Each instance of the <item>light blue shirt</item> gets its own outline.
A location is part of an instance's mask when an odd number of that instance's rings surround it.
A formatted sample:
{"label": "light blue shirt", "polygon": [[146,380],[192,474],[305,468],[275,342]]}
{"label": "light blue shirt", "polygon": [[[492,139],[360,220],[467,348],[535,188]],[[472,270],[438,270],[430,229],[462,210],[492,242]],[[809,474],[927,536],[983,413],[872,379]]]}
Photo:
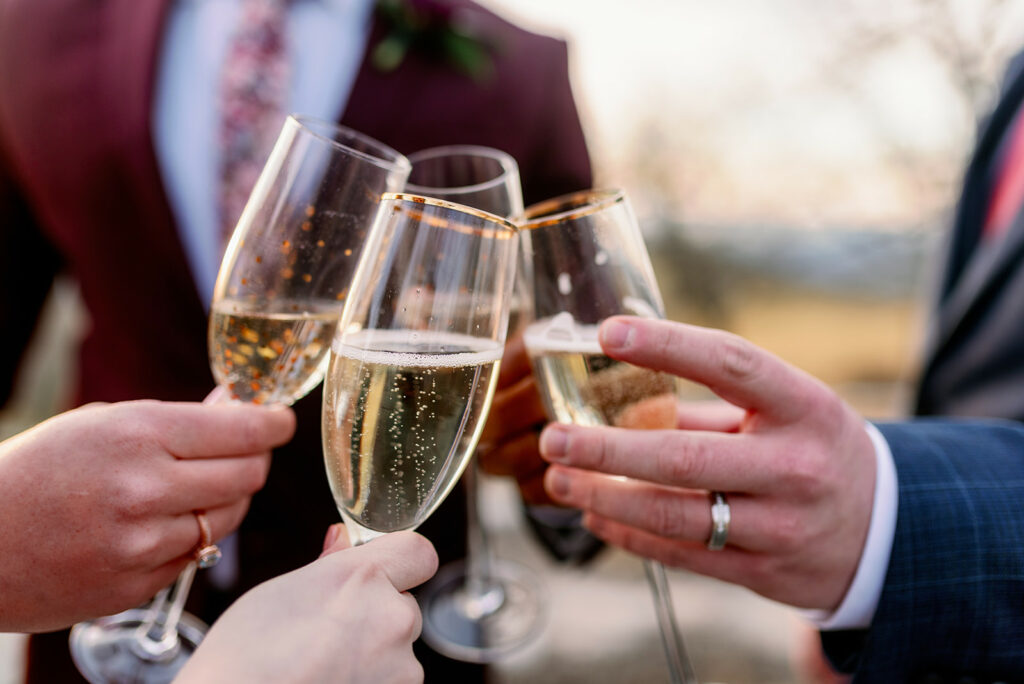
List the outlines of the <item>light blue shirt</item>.
{"label": "light blue shirt", "polygon": [[[163,181],[201,302],[208,307],[222,255],[218,202],[220,156],[218,143],[220,73],[241,8],[241,0],[177,0],[170,8],[157,66],[152,127],[156,155]],[[290,78],[287,111],[336,121],[343,111],[360,66],[371,24],[372,0],[294,0],[290,3],[286,31]]]}
{"label": "light blue shirt", "polygon": [[[156,155],[162,178],[200,300],[208,308],[222,255],[219,214],[219,76],[241,9],[241,0],[176,0],[170,7],[158,60],[151,125]],[[359,69],[371,26],[372,0],[291,0],[285,33],[290,76],[287,111],[332,120],[340,119]],[[233,534],[219,541],[224,557],[209,573],[210,581],[223,589],[234,585],[238,571],[237,535]]]}

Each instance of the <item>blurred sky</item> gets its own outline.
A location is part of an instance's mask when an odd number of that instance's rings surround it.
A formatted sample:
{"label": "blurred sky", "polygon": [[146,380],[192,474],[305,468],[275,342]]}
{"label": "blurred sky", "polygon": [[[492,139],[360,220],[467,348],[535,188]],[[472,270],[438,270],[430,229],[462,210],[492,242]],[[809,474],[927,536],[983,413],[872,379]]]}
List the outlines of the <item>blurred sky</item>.
{"label": "blurred sky", "polygon": [[718,0],[483,0],[485,5],[534,30],[563,37],[570,42],[575,90],[598,170],[598,184],[625,186],[642,210],[694,223],[765,222],[810,227],[845,225],[896,228],[936,223],[952,200],[980,113],[990,104],[1006,58],[1024,45],[1024,0]]}

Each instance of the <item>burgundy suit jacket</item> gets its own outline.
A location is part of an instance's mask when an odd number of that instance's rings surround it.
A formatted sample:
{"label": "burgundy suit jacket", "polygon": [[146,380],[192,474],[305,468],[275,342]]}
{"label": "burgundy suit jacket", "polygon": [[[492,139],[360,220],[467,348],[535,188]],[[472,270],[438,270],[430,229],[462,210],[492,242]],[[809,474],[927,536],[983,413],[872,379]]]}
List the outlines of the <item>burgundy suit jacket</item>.
{"label": "burgundy suit jacket", "polygon": [[[77,281],[91,321],[78,356],[77,403],[145,398],[200,401],[214,385],[206,354],[206,320],[161,180],[150,132],[156,62],[169,0],[0,0],[0,404],[9,398],[15,375],[54,277],[64,271]],[[434,56],[412,50],[397,69],[383,74],[364,59],[341,122],[407,153],[441,144],[479,144],[506,150],[519,161],[527,203],[590,186],[590,163],[568,80],[566,44],[527,32],[464,0],[452,2],[474,15],[474,24],[494,46],[494,78],[477,83]],[[296,404],[300,427],[293,442],[276,453],[267,485],[255,498],[240,531],[241,579],[238,590],[220,597],[200,580],[189,608],[210,622],[238,592],[317,557],[326,525],[339,519],[322,468],[319,428],[319,392]],[[443,562],[464,553],[463,505],[455,494],[421,529],[437,546]],[[368,51],[386,34],[376,19]],[[44,673],[37,681],[67,681]]]}

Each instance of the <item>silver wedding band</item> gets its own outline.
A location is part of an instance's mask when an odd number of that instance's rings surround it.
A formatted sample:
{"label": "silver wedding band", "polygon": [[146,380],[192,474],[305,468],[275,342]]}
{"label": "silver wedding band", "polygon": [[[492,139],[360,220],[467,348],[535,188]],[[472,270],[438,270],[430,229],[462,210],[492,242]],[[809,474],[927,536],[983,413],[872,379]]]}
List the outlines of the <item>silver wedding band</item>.
{"label": "silver wedding band", "polygon": [[722,550],[726,546],[731,518],[731,511],[725,496],[722,492],[714,491],[710,493],[711,505],[711,534],[706,543],[706,549],[714,551]]}
{"label": "silver wedding band", "polygon": [[212,534],[209,522],[204,512],[199,510],[193,512],[198,524],[200,533],[200,538],[194,553],[194,557],[199,568],[204,569],[212,568],[221,560],[222,553],[218,546],[212,542]]}

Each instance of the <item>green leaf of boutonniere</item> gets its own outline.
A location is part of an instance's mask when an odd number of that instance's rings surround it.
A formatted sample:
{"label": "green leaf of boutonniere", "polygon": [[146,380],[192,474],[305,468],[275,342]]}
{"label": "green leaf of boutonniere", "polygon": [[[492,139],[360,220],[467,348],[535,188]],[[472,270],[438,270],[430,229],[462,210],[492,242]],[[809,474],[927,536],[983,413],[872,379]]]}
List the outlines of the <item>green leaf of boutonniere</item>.
{"label": "green leaf of boutonniere", "polygon": [[388,33],[371,51],[372,64],[380,71],[389,72],[399,67],[408,53],[415,50],[445,61],[458,71],[477,81],[485,80],[493,75],[494,68],[491,45],[460,24],[450,5],[441,0],[377,0],[376,8],[381,18],[388,26]]}

